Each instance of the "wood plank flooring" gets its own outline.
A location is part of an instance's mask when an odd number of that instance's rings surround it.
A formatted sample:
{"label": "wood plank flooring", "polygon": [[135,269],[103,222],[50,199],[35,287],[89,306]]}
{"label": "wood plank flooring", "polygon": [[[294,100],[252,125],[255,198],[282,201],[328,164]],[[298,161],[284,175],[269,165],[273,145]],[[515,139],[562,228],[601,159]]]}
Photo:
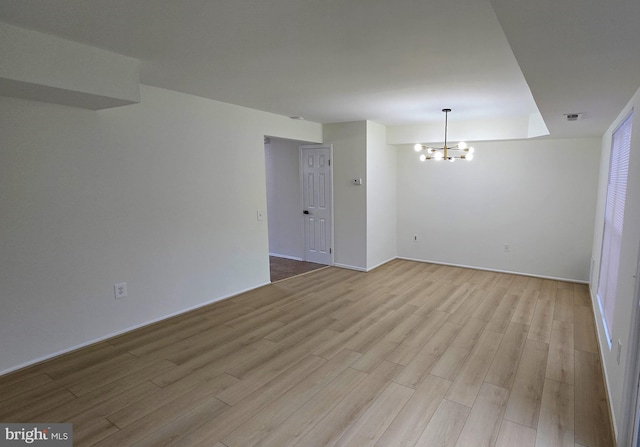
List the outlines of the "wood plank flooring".
{"label": "wood plank flooring", "polygon": [[73,422],[75,446],[213,446],[218,447],[283,446],[453,446],[558,446],[613,447],[606,397],[587,286],[569,283],[400,260],[395,260],[369,273],[327,268],[273,284],[120,336],[0,378],[0,422]]}

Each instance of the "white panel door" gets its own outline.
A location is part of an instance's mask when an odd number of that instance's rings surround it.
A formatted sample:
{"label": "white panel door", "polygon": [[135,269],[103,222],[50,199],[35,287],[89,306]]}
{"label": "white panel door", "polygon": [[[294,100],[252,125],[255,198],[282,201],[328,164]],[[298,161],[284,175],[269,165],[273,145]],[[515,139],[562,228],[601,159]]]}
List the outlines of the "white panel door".
{"label": "white panel door", "polygon": [[301,169],[303,192],[303,211],[304,225],[305,257],[306,261],[328,265],[332,265],[332,189],[331,146],[313,146],[300,146],[300,153]]}

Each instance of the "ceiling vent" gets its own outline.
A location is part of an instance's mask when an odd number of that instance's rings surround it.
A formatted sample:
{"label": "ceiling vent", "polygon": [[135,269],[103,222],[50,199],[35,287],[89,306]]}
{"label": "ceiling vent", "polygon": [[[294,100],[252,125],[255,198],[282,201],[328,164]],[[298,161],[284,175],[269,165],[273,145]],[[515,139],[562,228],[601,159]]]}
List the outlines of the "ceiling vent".
{"label": "ceiling vent", "polygon": [[566,119],[566,120],[570,122],[575,121],[581,120],[583,118],[583,114],[581,113],[569,113],[564,115]]}

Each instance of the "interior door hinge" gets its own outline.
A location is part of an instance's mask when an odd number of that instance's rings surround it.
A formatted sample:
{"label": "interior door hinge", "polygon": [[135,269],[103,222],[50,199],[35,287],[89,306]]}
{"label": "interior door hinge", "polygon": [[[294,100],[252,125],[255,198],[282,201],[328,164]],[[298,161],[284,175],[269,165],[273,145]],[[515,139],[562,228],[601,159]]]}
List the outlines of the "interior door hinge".
{"label": "interior door hinge", "polygon": [[332,254],[332,250],[330,247],[329,252],[331,254]]}
{"label": "interior door hinge", "polygon": [[328,165],[331,166],[331,161],[329,158],[328,163]]}

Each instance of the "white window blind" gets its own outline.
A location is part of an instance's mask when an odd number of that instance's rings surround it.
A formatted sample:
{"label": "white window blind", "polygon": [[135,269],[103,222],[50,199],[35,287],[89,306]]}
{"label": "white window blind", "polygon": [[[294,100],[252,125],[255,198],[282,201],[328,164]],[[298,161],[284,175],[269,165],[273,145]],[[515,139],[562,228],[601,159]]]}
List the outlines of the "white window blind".
{"label": "white window blind", "polygon": [[616,300],[616,289],[618,273],[626,196],[632,126],[632,114],[630,114],[618,127],[613,133],[606,201],[605,216],[597,296],[603,316],[608,342],[611,348],[613,318]]}

